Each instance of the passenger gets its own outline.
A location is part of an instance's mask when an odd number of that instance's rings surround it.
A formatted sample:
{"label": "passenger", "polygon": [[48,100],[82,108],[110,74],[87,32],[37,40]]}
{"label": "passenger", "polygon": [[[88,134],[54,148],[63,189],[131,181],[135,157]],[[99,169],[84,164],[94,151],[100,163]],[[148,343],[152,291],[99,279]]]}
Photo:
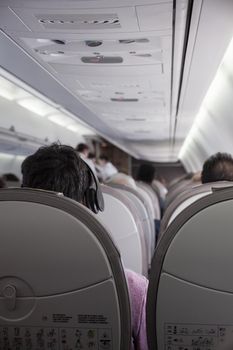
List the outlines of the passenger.
{"label": "passenger", "polygon": [[88,145],[84,143],[79,143],[76,148],[76,150],[79,154],[82,159],[87,159],[90,152],[90,149]]}
{"label": "passenger", "polygon": [[233,159],[231,155],[227,153],[222,153],[218,152],[207,159],[204,164],[203,167],[201,175],[201,179],[203,184],[206,183],[220,181],[233,181]]}
{"label": "passenger", "polygon": [[7,181],[15,182],[19,181],[17,182],[21,181],[19,179],[15,174],[11,173],[6,173],[4,174],[3,175],[4,179]]}
{"label": "passenger", "polygon": [[[139,181],[141,181],[151,186],[156,193],[158,197],[160,205],[161,211],[162,212],[163,212],[164,206],[165,197],[164,192],[166,195],[167,191],[164,185],[157,180],[155,180],[155,175],[156,171],[154,166],[150,164],[144,163],[145,164],[141,164],[138,170],[137,179]],[[160,185],[160,186],[157,185],[158,181]],[[161,188],[163,188],[163,191],[161,191]]]}
{"label": "passenger", "polygon": [[151,185],[155,177],[155,167],[153,165],[144,163],[145,164],[141,164],[138,170],[137,176],[137,180],[140,181],[144,182],[150,185]]}
{"label": "passenger", "polygon": [[20,187],[20,180],[15,174],[11,173],[5,173],[3,176],[3,178],[6,183],[6,187]]}
{"label": "passenger", "polygon": [[[66,196],[79,202],[85,205],[85,193],[90,184],[90,172],[85,164],[78,155],[76,151],[71,147],[57,144],[53,144],[49,146],[42,147],[32,155],[26,158],[22,164],[22,171],[23,177],[22,186],[47,190],[61,192]],[[148,283],[146,278],[127,269],[126,274],[131,302],[132,322],[132,344],[131,349],[140,350],[147,350],[146,323],[146,298]]]}
{"label": "passenger", "polygon": [[89,153],[87,158],[91,160],[95,165],[96,162],[96,157],[94,153],[90,152]]}
{"label": "passenger", "polygon": [[8,187],[6,185],[6,183],[3,177],[0,177],[0,189]]}
{"label": "passenger", "polygon": [[96,155],[94,153],[90,152],[88,155],[88,165],[90,165],[89,162],[92,162],[95,169],[95,175],[99,178],[97,179],[101,182],[103,181],[102,176],[101,169],[99,165],[97,163],[96,159]]}
{"label": "passenger", "polygon": [[87,163],[94,173],[96,176],[96,172],[95,165],[92,158],[89,158],[90,150],[89,146],[88,145],[84,143],[81,143],[77,145],[76,150],[79,154],[82,159]]}
{"label": "passenger", "polygon": [[105,181],[110,178],[114,175],[118,173],[118,171],[116,167],[110,162],[108,157],[104,155],[101,155],[99,158],[99,163],[102,175],[103,181]]}

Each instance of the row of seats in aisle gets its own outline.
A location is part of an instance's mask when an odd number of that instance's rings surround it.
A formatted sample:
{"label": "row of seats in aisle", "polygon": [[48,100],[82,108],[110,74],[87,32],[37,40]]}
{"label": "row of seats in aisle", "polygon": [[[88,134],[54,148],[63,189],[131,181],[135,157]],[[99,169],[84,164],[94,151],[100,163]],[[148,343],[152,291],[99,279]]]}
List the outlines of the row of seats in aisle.
{"label": "row of seats in aisle", "polygon": [[[46,332],[51,342],[65,342],[68,348],[74,348],[74,340],[82,342],[84,350],[98,343],[99,349],[129,350],[131,333],[129,296],[124,272],[119,252],[104,225],[85,207],[61,195],[45,191],[22,189],[9,189],[0,191],[0,204],[1,234],[0,257],[1,274],[0,285],[0,311],[1,329],[11,341],[16,340],[15,331],[21,329],[34,342],[40,332]],[[230,277],[230,271],[233,261],[232,248],[233,244],[232,225],[233,197],[233,187],[222,185],[221,189],[215,190],[193,203],[175,218],[160,239],[152,262],[147,300],[147,332],[149,349],[173,349],[186,347],[190,349],[217,349],[220,344],[226,345],[233,332],[232,316],[233,296],[233,283]],[[15,348],[9,344],[8,348]]]}
{"label": "row of seats in aisle", "polygon": [[172,223],[175,218],[193,203],[197,201],[197,200],[210,194],[214,191],[221,190],[222,188],[231,187],[233,183],[230,181],[218,181],[214,182],[196,185],[192,185],[184,186],[183,189],[170,204],[166,209],[161,221],[159,237],[165,232],[168,226]]}
{"label": "row of seats in aisle", "polygon": [[[135,183],[132,178],[134,186],[112,183],[106,185],[102,185],[102,190],[106,204],[104,212],[100,212],[98,216],[107,227],[121,254],[123,260],[126,267],[147,277],[156,243],[155,221],[160,221],[160,206],[158,198],[152,187],[144,183],[140,182]],[[20,182],[7,182],[7,187],[20,187]]]}
{"label": "row of seats in aisle", "polygon": [[158,198],[150,186],[145,185],[146,191],[143,187],[145,186],[140,184],[136,189],[128,186],[114,184],[110,186],[102,185],[102,190],[106,204],[104,212],[97,214],[109,230],[112,237],[119,249],[124,263],[126,267],[136,272],[147,276],[150,266],[156,243],[155,220],[160,220],[160,211]]}

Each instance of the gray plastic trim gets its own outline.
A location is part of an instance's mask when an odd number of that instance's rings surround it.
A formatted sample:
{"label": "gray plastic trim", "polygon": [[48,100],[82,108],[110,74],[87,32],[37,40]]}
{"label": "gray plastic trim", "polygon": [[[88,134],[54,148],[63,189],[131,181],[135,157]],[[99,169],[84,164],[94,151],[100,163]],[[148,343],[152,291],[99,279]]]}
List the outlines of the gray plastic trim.
{"label": "gray plastic trim", "polygon": [[[78,219],[89,228],[101,244],[105,252],[110,264],[116,285],[117,292],[119,299],[119,304],[121,319],[121,349],[130,349],[131,333],[131,317],[130,302],[127,284],[123,267],[121,263],[120,255],[112,240],[104,226],[100,223],[90,211],[82,205],[66,197],[59,193],[25,188],[17,189],[13,188],[11,189],[0,189],[0,201],[16,201],[31,202],[45,205],[62,210]],[[97,228],[93,232],[93,226]]]}
{"label": "gray plastic trim", "polygon": [[[150,350],[158,350],[156,328],[156,320],[155,313],[157,301],[159,284],[163,263],[168,249],[171,243],[182,226],[193,216],[204,209],[213,205],[217,203],[222,202],[233,199],[233,188],[228,186],[228,187],[219,188],[218,190],[213,190],[212,194],[207,195],[207,196],[200,199],[189,206],[183,212],[178,215],[167,229],[161,238],[156,249],[152,262],[149,280],[149,284],[147,297],[146,310],[147,335],[148,341],[148,345]],[[213,182],[211,185],[213,186]]]}

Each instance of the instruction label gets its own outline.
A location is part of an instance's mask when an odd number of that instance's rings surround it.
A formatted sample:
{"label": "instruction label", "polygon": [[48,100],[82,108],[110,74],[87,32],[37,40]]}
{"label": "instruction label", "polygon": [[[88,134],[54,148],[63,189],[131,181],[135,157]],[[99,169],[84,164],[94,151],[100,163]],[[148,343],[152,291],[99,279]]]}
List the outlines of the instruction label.
{"label": "instruction label", "polygon": [[212,350],[216,349],[219,345],[227,342],[233,338],[233,325],[220,325],[198,324],[172,324],[168,323],[170,324],[165,324],[165,350]]}
{"label": "instruction label", "polygon": [[112,350],[112,332],[110,328],[106,329],[84,328],[50,327],[11,327],[5,326],[7,327],[0,327],[0,349],[3,350],[76,350]]}

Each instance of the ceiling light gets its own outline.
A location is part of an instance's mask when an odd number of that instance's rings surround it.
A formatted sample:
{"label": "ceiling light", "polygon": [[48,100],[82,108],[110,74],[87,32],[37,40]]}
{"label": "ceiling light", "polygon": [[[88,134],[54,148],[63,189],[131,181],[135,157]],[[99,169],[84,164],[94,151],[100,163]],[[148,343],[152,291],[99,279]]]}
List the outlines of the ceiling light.
{"label": "ceiling light", "polygon": [[0,153],[0,159],[3,160],[10,160],[14,158],[15,156],[16,155],[5,153]]}
{"label": "ceiling light", "polygon": [[50,43],[51,41],[52,40],[48,39],[37,38],[37,40],[36,38],[37,42],[42,43]]}
{"label": "ceiling light", "polygon": [[72,131],[75,132],[76,132],[82,135],[91,135],[96,134],[93,131],[83,125],[76,123],[74,124],[72,124],[67,127],[67,129]]}
{"label": "ceiling light", "polygon": [[26,155],[18,155],[16,156],[17,160],[18,160],[22,162],[26,157]]}
{"label": "ceiling light", "polygon": [[32,96],[30,97],[18,100],[17,99],[17,103],[21,106],[38,115],[43,117],[54,112],[55,110],[56,109],[50,106],[50,105],[35,97]]}
{"label": "ceiling light", "polygon": [[179,159],[186,157],[187,153],[191,148],[191,145],[198,139],[200,134],[200,130],[206,130],[206,124],[209,114],[204,111],[206,111],[210,108],[214,110],[215,105],[219,100],[221,98],[221,94],[224,90],[225,81],[226,77],[226,73],[230,75],[232,74],[232,70],[233,48],[233,39],[232,39],[225,53],[221,63],[209,88],[203,100],[199,111],[186,138],[185,139],[179,153]]}
{"label": "ceiling light", "polygon": [[25,91],[17,86],[6,79],[0,76],[0,96],[11,101],[16,100],[14,99],[22,98],[30,96],[30,94]]}
{"label": "ceiling light", "polygon": [[56,113],[56,114],[49,115],[48,118],[51,121],[60,126],[66,127],[67,126],[73,123],[74,122],[73,119],[64,114],[60,113]]}

